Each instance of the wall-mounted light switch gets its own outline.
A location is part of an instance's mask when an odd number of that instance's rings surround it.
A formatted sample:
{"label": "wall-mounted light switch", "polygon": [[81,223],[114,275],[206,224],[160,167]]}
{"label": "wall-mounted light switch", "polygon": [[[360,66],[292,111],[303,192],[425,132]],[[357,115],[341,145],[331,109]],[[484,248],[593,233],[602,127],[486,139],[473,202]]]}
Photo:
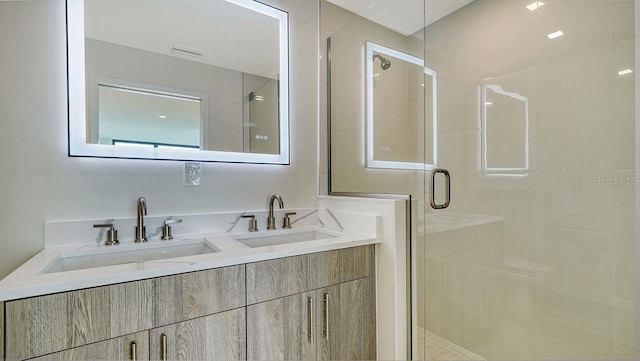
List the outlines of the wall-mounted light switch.
{"label": "wall-mounted light switch", "polygon": [[201,181],[201,163],[194,163],[186,162],[184,168],[184,186],[199,186]]}

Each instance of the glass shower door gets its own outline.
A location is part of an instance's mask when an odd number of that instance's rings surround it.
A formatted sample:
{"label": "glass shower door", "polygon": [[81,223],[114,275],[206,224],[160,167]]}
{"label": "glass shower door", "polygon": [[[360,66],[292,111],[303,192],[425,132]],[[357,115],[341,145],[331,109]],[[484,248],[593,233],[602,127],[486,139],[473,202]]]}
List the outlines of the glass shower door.
{"label": "glass shower door", "polygon": [[[329,192],[404,193],[412,195],[411,274],[411,358],[423,360],[581,360],[638,359],[636,337],[636,212],[638,181],[636,129],[636,0],[426,0],[422,2],[394,0],[370,1],[322,0],[323,33],[331,42],[331,71],[328,75],[329,101]],[[423,12],[416,16],[416,3]]]}
{"label": "glass shower door", "polygon": [[[438,167],[448,169],[451,176],[451,205],[446,209],[426,209],[424,220],[424,243],[416,245],[418,269],[414,358],[436,360],[540,360],[637,359],[634,353],[635,337],[636,192],[637,188],[635,90],[635,1],[576,0],[537,1],[475,0],[426,26],[424,64],[438,72]],[[444,201],[444,181],[436,176],[435,195],[437,205]],[[440,2],[427,0],[427,13]]]}

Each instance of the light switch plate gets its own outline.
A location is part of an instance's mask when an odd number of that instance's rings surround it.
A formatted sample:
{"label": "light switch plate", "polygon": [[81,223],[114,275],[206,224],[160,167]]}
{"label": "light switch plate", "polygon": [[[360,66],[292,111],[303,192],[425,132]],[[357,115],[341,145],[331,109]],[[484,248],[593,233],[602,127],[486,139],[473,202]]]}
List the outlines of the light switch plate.
{"label": "light switch plate", "polygon": [[187,162],[184,166],[184,186],[199,186],[201,181],[201,163],[195,163]]}

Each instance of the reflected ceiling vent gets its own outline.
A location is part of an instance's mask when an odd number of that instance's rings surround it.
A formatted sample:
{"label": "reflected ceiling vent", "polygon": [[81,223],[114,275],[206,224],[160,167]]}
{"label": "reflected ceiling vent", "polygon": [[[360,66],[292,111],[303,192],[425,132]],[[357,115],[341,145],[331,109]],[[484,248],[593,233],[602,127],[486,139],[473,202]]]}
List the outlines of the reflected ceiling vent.
{"label": "reflected ceiling vent", "polygon": [[177,55],[192,57],[197,58],[201,58],[205,53],[206,52],[201,50],[174,45],[173,44],[171,51],[173,53]]}

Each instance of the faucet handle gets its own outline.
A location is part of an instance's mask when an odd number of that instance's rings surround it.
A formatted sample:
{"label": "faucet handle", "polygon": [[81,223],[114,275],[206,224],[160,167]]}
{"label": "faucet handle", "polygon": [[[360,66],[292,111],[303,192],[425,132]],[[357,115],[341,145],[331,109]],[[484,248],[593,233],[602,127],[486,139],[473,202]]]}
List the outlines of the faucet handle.
{"label": "faucet handle", "polygon": [[169,219],[164,221],[164,225],[162,228],[162,235],[161,240],[171,240],[173,239],[171,225],[174,224],[178,223],[182,223],[182,219]]}
{"label": "faucet handle", "polygon": [[286,212],[285,215],[283,228],[286,229],[291,229],[291,221],[290,217],[291,215],[295,215],[298,213],[294,212]]}
{"label": "faucet handle", "polygon": [[117,236],[117,230],[115,229],[113,224],[95,224],[94,223],[93,228],[108,228],[107,232],[106,233],[106,238],[105,245],[108,246],[114,245],[118,245],[119,243]]}
{"label": "faucet handle", "polygon": [[244,215],[240,217],[243,218],[250,218],[249,222],[249,226],[248,231],[251,232],[257,232],[259,231],[257,221],[255,218],[255,215]]}

